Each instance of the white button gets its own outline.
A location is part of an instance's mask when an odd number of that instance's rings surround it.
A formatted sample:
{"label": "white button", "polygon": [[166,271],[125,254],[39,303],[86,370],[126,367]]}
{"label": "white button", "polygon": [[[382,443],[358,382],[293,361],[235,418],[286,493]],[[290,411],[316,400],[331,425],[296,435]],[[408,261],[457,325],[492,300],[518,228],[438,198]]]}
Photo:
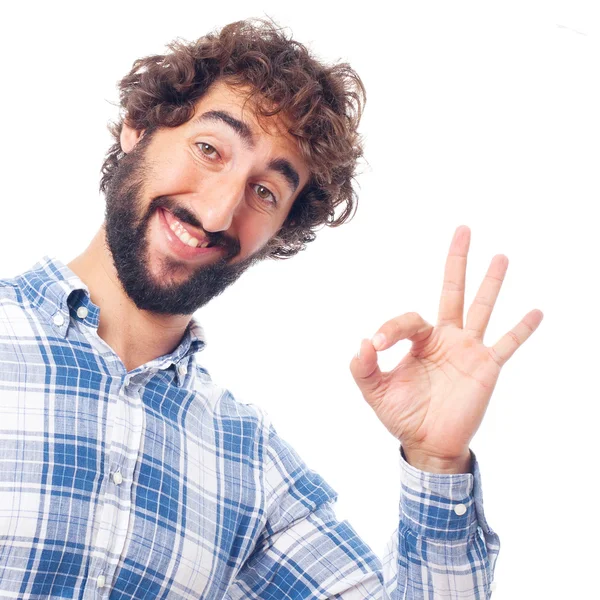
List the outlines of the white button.
{"label": "white button", "polygon": [[490,591],[494,592],[497,588],[497,583],[494,581],[493,581],[490,586]]}
{"label": "white button", "polygon": [[87,308],[83,306],[82,306],[77,309],[77,315],[79,318],[84,319],[88,316],[88,312],[89,312]]}
{"label": "white button", "polygon": [[98,589],[99,588],[103,588],[105,586],[106,582],[106,577],[103,575],[99,575],[96,580]]}
{"label": "white button", "polygon": [[460,503],[462,504],[457,504],[454,508],[455,513],[460,516],[464,515],[467,511],[467,507],[464,504]]}
{"label": "white button", "polygon": [[184,365],[180,365],[178,368],[179,375],[182,377],[186,375],[187,373],[187,367]]}
{"label": "white button", "polygon": [[117,471],[113,473],[112,478],[115,485],[119,485],[123,482],[123,478],[121,473],[119,472],[121,471]]}
{"label": "white button", "polygon": [[53,317],[53,321],[55,325],[60,327],[61,326],[63,325],[65,320],[62,314],[58,313]]}

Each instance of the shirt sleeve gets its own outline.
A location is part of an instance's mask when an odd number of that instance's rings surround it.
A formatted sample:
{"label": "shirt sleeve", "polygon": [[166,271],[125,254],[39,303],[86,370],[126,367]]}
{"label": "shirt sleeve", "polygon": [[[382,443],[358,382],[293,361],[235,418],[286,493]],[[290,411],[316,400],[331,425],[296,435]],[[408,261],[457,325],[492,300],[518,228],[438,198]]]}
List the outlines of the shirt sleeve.
{"label": "shirt sleeve", "polygon": [[346,521],[338,521],[332,508],[338,494],[316,473],[309,469],[292,447],[280,438],[271,426],[265,461],[266,519],[264,528],[252,553],[243,565],[228,592],[227,598],[233,600],[341,599],[346,600],[380,599],[385,600],[453,600],[488,599],[491,595],[490,586],[499,546],[498,538],[488,526],[483,513],[479,470],[474,455],[472,474],[446,475],[426,473],[412,467],[400,455],[401,475],[400,521],[382,562]]}

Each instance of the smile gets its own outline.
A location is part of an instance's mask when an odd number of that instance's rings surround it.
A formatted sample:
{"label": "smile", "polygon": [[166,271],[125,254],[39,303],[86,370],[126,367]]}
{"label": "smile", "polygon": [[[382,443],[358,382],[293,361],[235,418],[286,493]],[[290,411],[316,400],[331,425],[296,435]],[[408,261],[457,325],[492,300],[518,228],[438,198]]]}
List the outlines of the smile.
{"label": "smile", "polygon": [[211,246],[207,238],[199,232],[187,228],[180,222],[179,222],[169,210],[162,208],[158,208],[157,212],[159,221],[161,223],[168,246],[171,252],[173,252],[180,258],[191,260],[205,254],[221,253],[222,249],[218,247]]}
{"label": "smile", "polygon": [[179,221],[174,220],[170,223],[169,227],[182,242],[187,245],[191,247],[199,247],[203,248],[208,247],[209,242],[207,241],[201,242],[195,237],[191,235]]}

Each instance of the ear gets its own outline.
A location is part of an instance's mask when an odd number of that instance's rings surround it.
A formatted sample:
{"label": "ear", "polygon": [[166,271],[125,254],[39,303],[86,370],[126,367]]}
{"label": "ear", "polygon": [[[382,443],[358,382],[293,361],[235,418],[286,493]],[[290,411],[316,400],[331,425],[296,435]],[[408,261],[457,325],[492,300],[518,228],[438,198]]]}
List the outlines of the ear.
{"label": "ear", "polygon": [[124,121],[121,131],[120,136],[120,143],[122,151],[126,154],[129,154],[135,147],[145,132],[142,130],[137,130],[133,128]]}

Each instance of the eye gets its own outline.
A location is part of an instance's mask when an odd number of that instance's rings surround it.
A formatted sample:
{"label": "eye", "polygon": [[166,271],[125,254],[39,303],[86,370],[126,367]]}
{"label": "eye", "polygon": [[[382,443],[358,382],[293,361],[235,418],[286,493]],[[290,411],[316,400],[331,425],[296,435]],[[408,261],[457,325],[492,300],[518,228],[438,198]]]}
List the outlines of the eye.
{"label": "eye", "polygon": [[203,155],[210,159],[213,159],[219,156],[217,150],[212,146],[210,144],[201,142],[196,144]]}
{"label": "eye", "polygon": [[269,189],[262,185],[258,184],[253,184],[253,188],[256,194],[260,199],[271,203],[275,205],[278,203],[273,193]]}

